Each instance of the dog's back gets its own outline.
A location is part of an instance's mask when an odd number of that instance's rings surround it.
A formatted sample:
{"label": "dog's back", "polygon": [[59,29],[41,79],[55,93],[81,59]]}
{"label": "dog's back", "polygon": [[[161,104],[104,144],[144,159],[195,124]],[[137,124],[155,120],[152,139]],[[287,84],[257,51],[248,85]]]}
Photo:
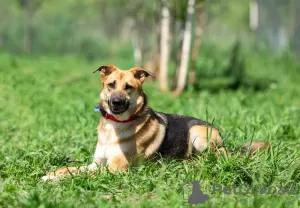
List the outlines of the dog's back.
{"label": "dog's back", "polygon": [[[163,156],[168,156],[173,157],[182,158],[186,157],[189,153],[189,147],[191,141],[190,140],[190,132],[193,127],[201,127],[205,128],[208,127],[212,127],[212,125],[206,122],[193,117],[174,114],[168,114],[160,112],[155,112],[158,114],[166,118],[167,122],[166,133],[163,142],[157,152]],[[206,137],[206,132],[199,132],[202,136]],[[198,139],[195,136],[194,139]]]}

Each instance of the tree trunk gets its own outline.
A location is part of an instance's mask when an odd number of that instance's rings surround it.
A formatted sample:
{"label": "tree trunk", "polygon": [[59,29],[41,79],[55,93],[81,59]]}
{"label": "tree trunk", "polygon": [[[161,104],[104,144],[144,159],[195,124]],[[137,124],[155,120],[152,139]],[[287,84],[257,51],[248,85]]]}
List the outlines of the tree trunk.
{"label": "tree trunk", "polygon": [[[150,72],[156,76],[154,77],[159,77],[160,71],[160,34],[161,36],[160,29],[160,22],[158,21],[157,20],[154,27],[155,31],[155,41],[152,46],[151,51],[150,57],[148,59],[144,64],[143,67]],[[153,79],[147,79],[150,81]]]}
{"label": "tree trunk", "polygon": [[[183,36],[185,28],[185,22],[180,20],[176,22],[179,26],[178,32],[176,29],[175,31],[174,29],[173,34],[177,34],[173,44],[175,46],[173,51],[175,51],[174,54],[175,65],[178,66],[180,65],[181,60],[182,52],[180,49],[182,46],[183,40]],[[175,78],[173,80],[172,85],[173,89],[176,88],[177,82],[179,75],[179,70],[176,70],[175,74]],[[174,28],[178,28],[176,27],[174,26]]]}
{"label": "tree trunk", "polygon": [[24,5],[23,9],[24,15],[23,21],[24,25],[24,52],[29,53],[31,52],[31,22],[30,24],[31,17],[30,4],[30,0],[24,0]]}
{"label": "tree trunk", "polygon": [[258,29],[259,21],[259,11],[258,2],[256,0],[252,0],[250,3],[249,9],[250,9],[249,13],[250,15],[249,20],[250,18],[250,22],[249,24],[250,28],[252,31],[256,31]]}
{"label": "tree trunk", "polygon": [[199,4],[198,6],[197,4],[196,16],[197,14],[195,29],[195,39],[194,46],[192,52],[191,70],[189,74],[189,84],[195,84],[196,82],[196,64],[200,48],[201,44],[201,38],[203,31],[203,24],[204,4]]}
{"label": "tree trunk", "polygon": [[136,31],[132,36],[131,34],[133,48],[134,50],[134,55],[135,65],[137,66],[141,66],[142,64],[142,51],[140,43],[138,34],[137,33]]}
{"label": "tree trunk", "polygon": [[292,48],[294,49],[295,53],[299,58],[300,56],[300,24],[299,20],[300,16],[300,1],[296,1],[294,2],[295,10],[295,17],[294,33],[292,37]]}
{"label": "tree trunk", "polygon": [[279,45],[279,28],[280,24],[279,17],[279,13],[277,5],[277,1],[273,2],[268,2],[270,7],[271,22],[270,26],[269,37],[269,44],[272,50],[273,50],[276,52],[278,52],[280,50]]}
{"label": "tree trunk", "polygon": [[161,33],[161,29],[159,25],[159,21],[157,21],[155,27],[155,39],[154,54],[153,52],[154,56],[154,71],[153,71],[155,76],[158,77],[159,77],[160,71],[160,47]]}
{"label": "tree trunk", "polygon": [[0,33],[0,51],[1,49],[4,45],[4,39],[2,33]]}
{"label": "tree trunk", "polygon": [[170,35],[170,14],[169,9],[167,4],[167,0],[163,0],[162,3],[163,3],[162,8],[161,27],[161,31],[160,56],[160,71],[159,82],[161,90],[165,90],[164,91],[168,90],[168,69],[169,51],[170,53],[169,47],[170,41],[169,43]]}
{"label": "tree trunk", "polygon": [[182,51],[181,58],[181,62],[180,64],[177,85],[177,87],[174,92],[174,95],[178,95],[182,93],[184,89],[186,82],[187,75],[188,69],[188,65],[190,53],[191,46],[192,32],[192,24],[193,16],[194,12],[195,0],[188,0],[187,15],[186,19],[185,28],[183,39]]}
{"label": "tree trunk", "polygon": [[137,66],[141,66],[142,62],[142,50],[141,43],[139,37],[139,33],[137,23],[135,19],[131,19],[130,24],[130,29],[131,33],[130,35],[133,48],[135,64]]}

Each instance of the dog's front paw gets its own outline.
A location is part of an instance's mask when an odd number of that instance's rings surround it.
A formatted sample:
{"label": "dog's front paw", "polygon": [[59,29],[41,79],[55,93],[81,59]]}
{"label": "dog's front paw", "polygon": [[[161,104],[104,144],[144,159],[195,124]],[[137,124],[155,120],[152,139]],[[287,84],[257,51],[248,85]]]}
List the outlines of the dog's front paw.
{"label": "dog's front paw", "polygon": [[46,175],[41,178],[44,181],[53,180],[57,180],[65,176],[70,176],[79,172],[79,169],[74,167],[68,167],[66,168],[61,168],[55,171],[47,173],[47,175]]}
{"label": "dog's front paw", "polygon": [[60,171],[60,169],[56,171],[54,171],[48,172],[45,176],[41,177],[41,180],[46,181],[50,181],[50,180],[52,181],[57,180],[63,176],[65,175]]}
{"label": "dog's front paw", "polygon": [[41,180],[46,181],[53,180],[57,180],[59,176],[51,175],[52,174],[48,174],[46,175],[42,177],[41,176]]}

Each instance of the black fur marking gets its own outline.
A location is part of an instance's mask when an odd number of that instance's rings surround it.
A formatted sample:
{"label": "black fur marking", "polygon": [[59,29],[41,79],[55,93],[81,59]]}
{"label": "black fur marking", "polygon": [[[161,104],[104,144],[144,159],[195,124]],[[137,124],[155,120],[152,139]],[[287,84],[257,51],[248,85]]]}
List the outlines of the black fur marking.
{"label": "black fur marking", "polygon": [[161,114],[166,117],[166,118],[168,122],[166,130],[165,137],[159,149],[158,148],[158,153],[162,155],[163,156],[168,156],[178,158],[182,158],[186,155],[188,148],[188,142],[189,132],[190,128],[196,125],[198,125],[207,126],[205,125],[211,126],[211,124],[207,123],[206,122],[192,117],[173,114],[167,114],[159,112],[157,113]]}

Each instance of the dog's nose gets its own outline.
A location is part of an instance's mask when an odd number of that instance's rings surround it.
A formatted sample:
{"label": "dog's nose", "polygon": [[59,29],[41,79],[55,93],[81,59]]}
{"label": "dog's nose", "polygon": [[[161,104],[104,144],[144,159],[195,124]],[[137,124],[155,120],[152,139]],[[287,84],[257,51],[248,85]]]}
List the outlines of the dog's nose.
{"label": "dog's nose", "polygon": [[114,106],[120,106],[124,104],[124,99],[120,98],[112,98],[112,100],[111,101]]}

